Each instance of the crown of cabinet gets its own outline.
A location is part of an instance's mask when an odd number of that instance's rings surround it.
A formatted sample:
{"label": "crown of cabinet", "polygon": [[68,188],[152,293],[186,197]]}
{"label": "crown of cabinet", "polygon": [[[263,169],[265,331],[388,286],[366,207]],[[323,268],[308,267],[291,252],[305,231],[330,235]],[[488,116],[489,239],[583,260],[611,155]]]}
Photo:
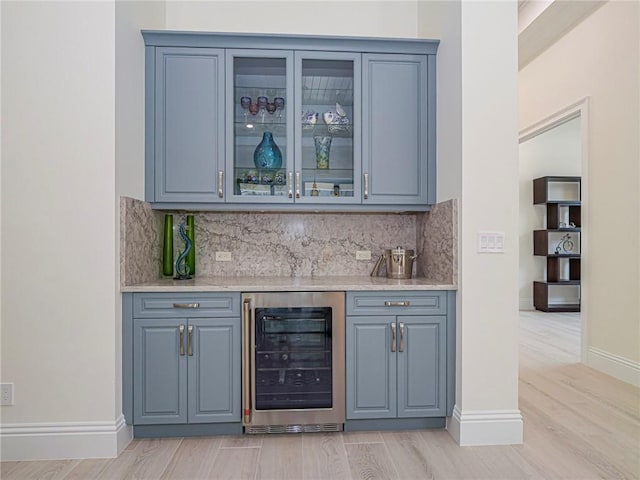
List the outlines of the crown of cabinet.
{"label": "crown of cabinet", "polygon": [[[545,176],[533,180],[533,204],[546,206],[546,228],[533,231],[533,255],[546,257],[546,270],[545,281],[533,281],[534,307],[538,310],[549,312],[580,312],[580,303],[554,303],[548,287],[566,286],[579,287],[581,272],[580,261],[581,209],[581,177],[571,176]],[[568,239],[574,249],[566,251],[563,246]],[[559,244],[554,251],[552,247],[555,243]],[[568,267],[562,263],[568,261]],[[571,238],[571,233],[577,234]]]}

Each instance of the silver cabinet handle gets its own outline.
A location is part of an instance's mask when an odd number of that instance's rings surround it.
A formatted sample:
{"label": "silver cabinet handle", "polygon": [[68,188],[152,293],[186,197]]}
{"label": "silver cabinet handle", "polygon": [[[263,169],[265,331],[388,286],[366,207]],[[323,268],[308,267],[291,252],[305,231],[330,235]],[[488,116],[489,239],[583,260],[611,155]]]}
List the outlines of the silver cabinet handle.
{"label": "silver cabinet handle", "polygon": [[369,175],[368,173],[364,173],[364,198],[365,200],[368,199],[369,193]]}
{"label": "silver cabinet handle", "polygon": [[392,337],[391,346],[391,352],[395,352],[396,350],[396,323],[392,321],[391,326]]}
{"label": "silver cabinet handle", "polygon": [[200,303],[174,303],[173,306],[174,308],[191,309],[196,309],[200,307]]}
{"label": "silver cabinet handle", "polygon": [[400,329],[400,341],[399,352],[404,352],[404,323],[402,322],[399,323]]}
{"label": "silver cabinet handle", "polygon": [[386,301],[385,300],[384,305],[388,307],[406,307],[410,306],[410,301]]}
{"label": "silver cabinet handle", "polygon": [[243,413],[243,425],[249,425],[251,421],[251,373],[250,368],[251,354],[250,347],[251,337],[250,333],[251,319],[251,307],[249,299],[245,299],[243,303],[242,326],[242,352],[243,356],[242,367],[242,378],[243,384],[242,393]]}
{"label": "silver cabinet handle", "polygon": [[300,172],[296,172],[296,198],[300,198]]}
{"label": "silver cabinet handle", "polygon": [[179,354],[180,356],[184,356],[185,352],[184,351],[184,332],[185,326],[181,323],[179,326]]}
{"label": "silver cabinet handle", "polygon": [[289,171],[291,172],[288,172],[289,188],[288,196],[289,198],[293,198],[293,172]]}
{"label": "silver cabinet handle", "polygon": [[223,172],[221,169],[218,173],[218,194],[219,198],[223,198]]}
{"label": "silver cabinet handle", "polygon": [[193,326],[189,324],[188,329],[188,340],[187,355],[189,356],[193,356]]}

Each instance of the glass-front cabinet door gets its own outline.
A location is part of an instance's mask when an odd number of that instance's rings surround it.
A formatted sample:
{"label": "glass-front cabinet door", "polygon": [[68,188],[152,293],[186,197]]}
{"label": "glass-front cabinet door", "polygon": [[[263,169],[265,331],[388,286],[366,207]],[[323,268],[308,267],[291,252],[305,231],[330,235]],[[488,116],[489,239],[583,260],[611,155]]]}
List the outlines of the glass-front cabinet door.
{"label": "glass-front cabinet door", "polygon": [[361,173],[360,132],[361,110],[360,101],[361,55],[357,53],[295,51],[295,58],[295,140],[295,203],[347,204],[361,202]]}
{"label": "glass-front cabinet door", "polygon": [[293,52],[266,50],[226,50],[226,98],[232,105],[227,104],[227,138],[225,196],[227,201],[250,203],[293,203],[294,189],[294,132],[292,119],[294,115],[293,94]]}

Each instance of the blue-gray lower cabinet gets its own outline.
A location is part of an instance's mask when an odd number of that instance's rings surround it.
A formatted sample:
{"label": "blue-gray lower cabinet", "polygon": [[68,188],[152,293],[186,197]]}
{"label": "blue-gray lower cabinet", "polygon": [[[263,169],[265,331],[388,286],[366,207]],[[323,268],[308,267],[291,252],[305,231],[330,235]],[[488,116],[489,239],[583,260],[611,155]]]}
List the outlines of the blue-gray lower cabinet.
{"label": "blue-gray lower cabinet", "polygon": [[241,328],[239,310],[239,293],[221,294],[146,293],[142,294],[126,294],[123,298],[123,394],[125,418],[134,425],[161,425],[221,423],[241,423],[240,404]]}
{"label": "blue-gray lower cabinet", "polygon": [[453,292],[347,292],[346,351],[346,395],[348,420],[436,417],[444,417],[451,413],[449,406],[453,401],[453,344],[452,327]]}

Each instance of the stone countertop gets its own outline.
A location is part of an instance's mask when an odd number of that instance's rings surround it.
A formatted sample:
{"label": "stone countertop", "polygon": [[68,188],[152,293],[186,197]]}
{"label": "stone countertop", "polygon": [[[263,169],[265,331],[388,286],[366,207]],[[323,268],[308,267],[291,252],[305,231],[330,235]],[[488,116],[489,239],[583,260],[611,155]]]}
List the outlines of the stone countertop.
{"label": "stone countertop", "polygon": [[156,281],[121,287],[121,292],[205,292],[238,291],[244,292],[259,291],[363,291],[406,290],[420,291],[441,290],[457,290],[457,286],[452,284],[443,284],[427,278],[415,278],[403,280],[391,279],[384,277],[356,276],[291,277],[266,277],[199,277],[189,280],[160,279]]}

